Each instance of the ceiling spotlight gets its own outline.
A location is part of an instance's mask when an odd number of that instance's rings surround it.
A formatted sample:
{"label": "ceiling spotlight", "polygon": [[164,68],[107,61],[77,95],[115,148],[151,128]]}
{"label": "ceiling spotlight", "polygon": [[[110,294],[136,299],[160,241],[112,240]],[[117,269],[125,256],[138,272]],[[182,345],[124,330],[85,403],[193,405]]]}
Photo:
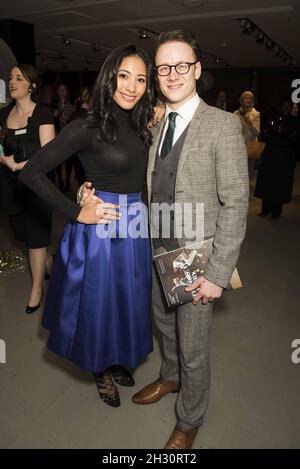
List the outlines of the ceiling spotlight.
{"label": "ceiling spotlight", "polygon": [[240,26],[242,29],[243,34],[251,34],[251,33],[253,30],[253,26],[252,22],[248,19],[247,18],[244,18],[240,19]]}
{"label": "ceiling spotlight", "polygon": [[264,41],[264,35],[262,31],[258,30],[259,29],[255,30],[254,35],[255,38],[257,43],[263,43]]}
{"label": "ceiling spotlight", "polygon": [[218,64],[221,62],[220,57],[215,57],[215,63]]}
{"label": "ceiling spotlight", "polygon": [[35,55],[38,56],[40,55],[40,51],[39,50],[35,50]]}
{"label": "ceiling spotlight", "polygon": [[268,49],[270,49],[273,45],[273,41],[269,38],[266,37],[265,40],[264,45],[265,43],[265,48]]}
{"label": "ceiling spotlight", "polygon": [[279,57],[279,58],[283,59],[285,55],[285,52],[281,49],[280,48]]}
{"label": "ceiling spotlight", "polygon": [[71,42],[68,38],[64,37],[63,36],[62,41],[65,46],[70,46],[71,44]]}
{"label": "ceiling spotlight", "polygon": [[273,57],[277,56],[286,63],[288,61],[290,66],[293,66],[295,64],[295,60],[281,48],[279,44],[274,41],[262,30],[254,23],[248,18],[238,18],[240,25],[243,34],[252,34],[258,44],[263,44],[267,50],[271,50]]}
{"label": "ceiling spotlight", "polygon": [[94,45],[93,43],[93,51],[96,52],[100,51],[101,47],[100,49],[100,45],[95,43]]}
{"label": "ceiling spotlight", "polygon": [[206,57],[204,52],[200,52],[199,54],[199,58],[202,60],[205,60]]}
{"label": "ceiling spotlight", "polygon": [[279,54],[281,50],[280,47],[276,44],[274,44],[273,47],[273,52],[272,52],[274,56],[280,55]]}
{"label": "ceiling spotlight", "polygon": [[147,34],[147,30],[145,29],[141,29],[140,31],[139,38],[142,39],[149,39],[149,35]]}

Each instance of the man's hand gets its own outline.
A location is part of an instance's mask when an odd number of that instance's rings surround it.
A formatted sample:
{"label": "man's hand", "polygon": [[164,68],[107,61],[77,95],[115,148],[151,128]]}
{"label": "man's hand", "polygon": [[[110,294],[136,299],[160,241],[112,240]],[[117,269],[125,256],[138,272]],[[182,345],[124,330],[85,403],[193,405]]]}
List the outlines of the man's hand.
{"label": "man's hand", "polygon": [[84,182],[86,183],[82,184],[78,190],[77,195],[77,203],[82,207],[86,198],[90,195],[93,190],[93,193],[91,199],[89,199],[89,203],[98,201],[103,202],[103,200],[94,195],[95,190],[92,189],[92,183],[90,182]]}
{"label": "man's hand", "polygon": [[[120,219],[121,214],[115,210],[119,207],[110,203],[106,203],[94,196],[95,188],[93,188],[85,198],[82,204],[82,208],[77,218],[77,222],[85,224],[110,224],[114,221]],[[93,201],[93,196],[95,199]]]}
{"label": "man's hand", "polygon": [[223,288],[213,283],[201,276],[194,283],[189,286],[185,288],[185,290],[191,292],[191,291],[199,288],[199,290],[195,296],[193,300],[193,304],[197,304],[201,300],[202,304],[206,304],[213,301],[213,300],[222,296]]}
{"label": "man's hand", "polygon": [[165,104],[160,104],[154,107],[154,115],[152,119],[148,124],[148,127],[151,128],[155,126],[160,123],[164,116],[166,108]]}

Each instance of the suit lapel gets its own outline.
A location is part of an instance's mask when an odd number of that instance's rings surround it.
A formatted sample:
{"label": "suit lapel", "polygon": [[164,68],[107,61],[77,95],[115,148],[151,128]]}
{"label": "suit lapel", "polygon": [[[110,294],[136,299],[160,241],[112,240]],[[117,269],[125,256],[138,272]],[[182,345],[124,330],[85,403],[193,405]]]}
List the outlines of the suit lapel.
{"label": "suit lapel", "polygon": [[190,123],[188,131],[183,145],[181,154],[179,160],[177,171],[179,175],[188,157],[190,148],[192,147],[194,143],[195,135],[199,134],[200,127],[200,123],[203,118],[203,114],[209,106],[200,98],[200,102]]}

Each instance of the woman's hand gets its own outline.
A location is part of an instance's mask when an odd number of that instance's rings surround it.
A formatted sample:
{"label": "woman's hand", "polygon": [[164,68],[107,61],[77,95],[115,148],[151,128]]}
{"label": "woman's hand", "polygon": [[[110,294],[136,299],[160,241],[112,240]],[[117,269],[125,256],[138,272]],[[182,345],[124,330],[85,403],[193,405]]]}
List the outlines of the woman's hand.
{"label": "woman's hand", "polygon": [[160,123],[160,122],[163,118],[166,110],[166,108],[165,104],[160,104],[154,107],[154,116],[150,122],[148,123],[148,127],[151,128]]}
{"label": "woman's hand", "polygon": [[91,224],[110,224],[114,221],[120,219],[121,214],[117,210],[118,206],[110,203],[106,203],[100,199],[94,196],[95,190],[93,187],[85,198],[82,203],[82,208],[77,218],[78,223]]}
{"label": "woman's hand", "polygon": [[0,156],[0,163],[3,165],[7,166],[10,170],[14,172],[17,168],[17,164],[14,159],[14,155],[9,155],[11,156]]}

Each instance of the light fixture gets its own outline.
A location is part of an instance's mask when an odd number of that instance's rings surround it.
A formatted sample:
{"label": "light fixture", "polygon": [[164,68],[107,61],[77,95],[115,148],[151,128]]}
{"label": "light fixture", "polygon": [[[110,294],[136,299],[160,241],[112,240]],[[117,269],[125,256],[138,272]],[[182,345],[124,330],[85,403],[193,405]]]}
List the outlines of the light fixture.
{"label": "light fixture", "polygon": [[270,38],[266,37],[265,36],[264,43],[266,49],[271,49],[273,45],[273,41]]}
{"label": "light fixture", "polygon": [[100,45],[95,43],[93,45],[93,51],[95,52],[99,52],[101,49]]}
{"label": "light fixture", "polygon": [[217,56],[214,54],[206,51],[200,50],[198,53],[198,60],[203,61],[207,59],[212,61],[217,64],[225,64],[229,61],[223,57],[219,56]]}
{"label": "light fixture", "polygon": [[278,44],[274,41],[258,27],[248,18],[238,18],[240,25],[243,34],[252,34],[258,44],[263,44],[267,50],[271,50],[273,56],[279,58],[285,62],[289,60],[291,67],[295,62],[292,57]]}
{"label": "light fixture", "polygon": [[69,39],[64,36],[63,35],[62,40],[63,45],[68,46],[72,45],[71,44],[71,43],[70,39]]}
{"label": "light fixture", "polygon": [[274,56],[275,56],[279,55],[281,51],[280,47],[276,44],[274,44],[273,48],[273,52],[272,52]]}
{"label": "light fixture", "polygon": [[240,26],[242,29],[243,34],[251,34],[251,33],[253,29],[252,23],[249,19],[245,18],[242,18],[240,21]]}
{"label": "light fixture", "polygon": [[139,34],[139,38],[142,39],[149,39],[149,34],[148,36],[147,31],[144,27],[144,29],[141,29]]}
{"label": "light fixture", "polygon": [[264,33],[258,29],[257,28],[254,32],[254,36],[256,40],[257,43],[263,43],[264,41]]}

